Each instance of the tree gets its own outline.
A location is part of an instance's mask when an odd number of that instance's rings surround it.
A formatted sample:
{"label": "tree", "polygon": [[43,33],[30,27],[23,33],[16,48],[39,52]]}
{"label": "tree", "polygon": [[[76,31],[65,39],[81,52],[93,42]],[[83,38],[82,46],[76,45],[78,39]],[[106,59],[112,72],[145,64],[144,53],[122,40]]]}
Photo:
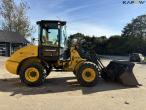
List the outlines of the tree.
{"label": "tree", "polygon": [[0,2],[1,6],[0,4],[0,16],[1,16],[3,21],[2,26],[2,30],[7,31],[17,32],[26,37],[30,36],[33,29],[31,25],[30,24],[28,17],[26,14],[26,13],[29,8],[27,5],[27,3],[22,0],[21,1],[17,6],[15,2],[13,1],[15,0],[0,0],[1,4]]}
{"label": "tree", "polygon": [[127,24],[127,26],[125,26],[122,32],[122,36],[128,38],[135,38],[146,39],[146,15],[143,15],[139,16],[137,18],[133,19],[131,23]]}
{"label": "tree", "polygon": [[134,19],[133,19],[131,23],[127,24],[127,26],[125,26],[122,32],[122,36],[125,40],[125,42],[123,46],[125,47],[124,49],[124,53],[130,53],[135,52],[139,53],[137,52],[144,54],[146,54],[145,50],[146,48],[146,15],[142,15],[140,16],[139,16]]}
{"label": "tree", "polygon": [[108,39],[108,41],[106,46],[107,52],[108,54],[119,55],[125,54],[125,50],[127,47],[125,49],[125,39],[119,35],[114,35],[112,36]]}
{"label": "tree", "polygon": [[72,44],[73,39],[77,39],[78,43],[79,42],[84,39],[85,39],[85,35],[81,33],[75,33],[77,34],[70,35],[68,39],[67,44],[68,48],[70,48]]}

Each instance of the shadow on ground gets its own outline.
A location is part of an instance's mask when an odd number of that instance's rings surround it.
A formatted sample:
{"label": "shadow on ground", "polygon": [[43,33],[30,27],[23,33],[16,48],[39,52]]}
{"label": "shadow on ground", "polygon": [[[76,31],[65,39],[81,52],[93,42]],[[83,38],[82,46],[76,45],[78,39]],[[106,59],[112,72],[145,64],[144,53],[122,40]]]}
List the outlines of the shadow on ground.
{"label": "shadow on ground", "polygon": [[4,79],[0,79],[0,92],[9,92],[13,93],[9,96],[14,96],[18,94],[27,95],[32,95],[43,94],[54,93],[65,92],[72,91],[81,90],[84,95],[93,93],[98,92],[114,90],[125,89],[129,88],[128,87],[124,87],[123,85],[115,83],[107,82],[106,82],[101,79],[99,81],[97,85],[93,87],[81,87],[76,80],[76,78],[74,77],[62,77],[60,78],[51,78],[47,79],[44,85],[39,87],[27,87],[21,83],[20,84],[20,80],[17,78]]}

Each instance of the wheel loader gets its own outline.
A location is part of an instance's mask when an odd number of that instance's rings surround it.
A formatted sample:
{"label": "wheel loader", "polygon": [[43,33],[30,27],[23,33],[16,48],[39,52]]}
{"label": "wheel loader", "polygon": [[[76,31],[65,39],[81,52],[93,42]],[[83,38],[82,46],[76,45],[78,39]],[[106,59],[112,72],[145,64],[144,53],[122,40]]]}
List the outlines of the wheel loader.
{"label": "wheel loader", "polygon": [[79,44],[73,42],[70,48],[66,48],[65,43],[67,41],[66,32],[66,22],[64,21],[50,20],[42,20],[37,22],[38,28],[38,45],[35,45],[31,44],[18,50],[13,54],[11,56],[6,62],[6,69],[11,73],[17,75],[19,75],[22,83],[29,86],[39,86],[43,84],[46,78],[50,73],[51,71],[55,70],[67,72],[73,72],[77,79],[77,80],[81,86],[85,86],[87,87],[96,85],[100,77],[101,77],[105,80],[117,81],[123,83],[124,85],[135,86],[139,85],[132,71],[134,64],[129,62],[113,61],[106,67],[105,68],[99,58],[96,54],[90,54],[87,58],[84,54],[81,49],[77,44]]}

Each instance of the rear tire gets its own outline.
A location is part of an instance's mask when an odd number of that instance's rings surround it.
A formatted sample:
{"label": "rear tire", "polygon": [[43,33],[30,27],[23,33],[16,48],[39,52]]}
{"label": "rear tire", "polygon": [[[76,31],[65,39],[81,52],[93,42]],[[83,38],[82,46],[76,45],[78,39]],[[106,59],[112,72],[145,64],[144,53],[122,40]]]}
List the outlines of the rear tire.
{"label": "rear tire", "polygon": [[77,79],[80,84],[81,85],[86,87],[93,86],[97,84],[99,78],[99,74],[97,65],[95,63],[89,62],[86,62],[82,63],[77,71],[76,70],[76,75]]}
{"label": "rear tire", "polygon": [[34,63],[27,64],[23,66],[20,68],[20,73],[19,71],[20,75],[21,82],[28,86],[39,86],[43,84],[45,80],[46,76],[46,72],[44,67],[41,65],[43,64],[37,63],[36,62]]}

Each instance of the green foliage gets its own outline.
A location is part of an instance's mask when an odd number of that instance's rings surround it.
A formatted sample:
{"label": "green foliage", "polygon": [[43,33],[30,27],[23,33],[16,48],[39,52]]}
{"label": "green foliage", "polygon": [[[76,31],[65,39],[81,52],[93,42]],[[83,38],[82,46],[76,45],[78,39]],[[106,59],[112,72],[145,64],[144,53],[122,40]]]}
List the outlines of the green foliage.
{"label": "green foliage", "polygon": [[136,17],[138,18],[133,19],[131,23],[127,24],[124,28],[122,32],[122,36],[124,37],[131,38],[132,37],[133,38],[146,39],[146,15],[142,15],[140,16]]}
{"label": "green foliage", "polygon": [[[144,40],[137,38],[132,38],[130,39],[122,37],[118,35],[111,36],[110,38],[102,37],[104,36],[99,37],[95,37],[85,36],[82,34],[78,33],[74,35],[71,35],[71,37],[69,37],[69,41],[67,42],[71,42],[71,39],[75,38],[79,39],[79,42],[77,43],[81,43],[81,41],[84,41],[84,43],[82,43],[82,48],[86,50],[87,51],[91,51],[91,49],[94,53],[94,51],[98,54],[102,54],[106,55],[104,54],[113,55],[127,55],[131,53],[141,53],[145,55],[146,55],[146,40]],[[67,43],[70,44],[72,43]]]}
{"label": "green foliage", "polygon": [[146,48],[146,15],[142,15],[140,16],[139,16],[134,19],[133,19],[131,23],[127,24],[127,26],[125,26],[122,32],[122,36],[125,40],[124,44],[125,48],[124,49],[125,53],[129,53],[134,52],[141,53],[146,55],[146,50],[145,52]]}
{"label": "green foliage", "polygon": [[85,35],[80,33],[77,33],[73,35],[70,35],[69,39],[68,37],[67,46],[70,48],[71,47],[73,39],[77,39],[78,41],[79,42],[84,39],[85,39],[86,36]]}
{"label": "green foliage", "polygon": [[114,35],[116,36],[112,36],[108,39],[106,47],[107,49],[107,53],[110,54],[114,54],[118,55],[119,54],[123,54],[123,53],[122,49],[123,51],[125,47],[122,45],[125,44],[125,39],[118,35]]}

